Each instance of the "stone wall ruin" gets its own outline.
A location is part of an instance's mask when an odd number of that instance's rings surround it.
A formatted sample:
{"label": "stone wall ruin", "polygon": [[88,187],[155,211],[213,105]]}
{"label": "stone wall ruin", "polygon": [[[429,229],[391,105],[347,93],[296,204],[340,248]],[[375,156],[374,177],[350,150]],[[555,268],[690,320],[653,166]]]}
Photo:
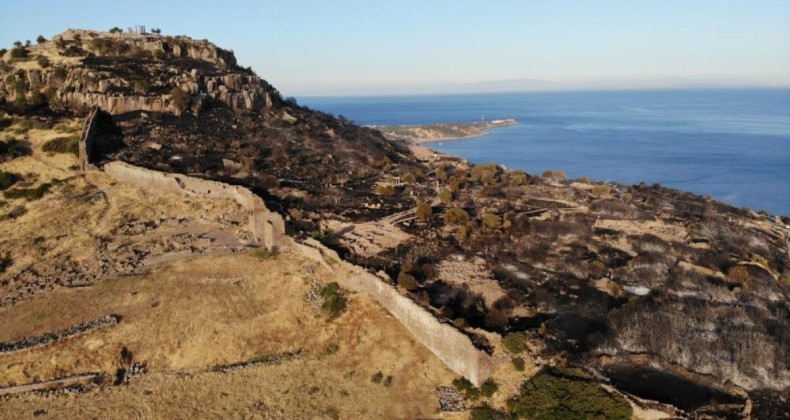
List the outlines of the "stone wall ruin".
{"label": "stone wall ruin", "polygon": [[161,192],[221,199],[233,199],[249,212],[249,228],[256,242],[270,249],[280,249],[286,246],[284,219],[278,213],[269,211],[261,198],[246,188],[208,180],[177,174],[165,173],[135,166],[124,162],[116,161],[104,165],[104,172],[114,179],[132,185]]}
{"label": "stone wall ruin", "polygon": [[470,338],[452,326],[441,322],[428,311],[420,306],[411,299],[399,293],[397,289],[376,276],[359,267],[341,260],[337,254],[316,241],[311,239],[302,244],[296,244],[303,256],[317,260],[326,265],[326,259],[338,261],[338,264],[352,274],[345,278],[344,285],[352,290],[370,295],[402,324],[422,344],[438,357],[446,366],[458,374],[464,376],[478,387],[493,374],[495,367],[492,357],[475,347]]}

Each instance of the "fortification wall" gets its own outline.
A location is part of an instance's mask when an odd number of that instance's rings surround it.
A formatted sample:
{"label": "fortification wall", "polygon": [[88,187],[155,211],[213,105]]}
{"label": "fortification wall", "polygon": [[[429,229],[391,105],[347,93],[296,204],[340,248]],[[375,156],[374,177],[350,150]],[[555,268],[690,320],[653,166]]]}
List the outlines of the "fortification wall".
{"label": "fortification wall", "polygon": [[278,214],[267,209],[262,199],[244,187],[230,185],[215,181],[205,180],[184,175],[159,172],[118,161],[104,165],[104,172],[116,180],[133,185],[162,192],[210,198],[221,198],[234,200],[250,212],[249,221],[249,228],[256,242],[270,249],[282,248],[286,246],[285,227],[283,218]]}
{"label": "fortification wall", "polygon": [[96,134],[97,124],[97,116],[99,111],[99,107],[93,107],[90,111],[84,123],[78,145],[78,164],[81,170],[84,171],[91,169],[96,169],[90,162],[90,157],[92,152],[93,140]]}
{"label": "fortification wall", "polygon": [[354,291],[366,293],[372,296],[397,319],[425,346],[453,371],[465,377],[478,386],[479,386],[494,373],[495,366],[490,356],[476,348],[470,339],[452,326],[442,323],[429,312],[407,297],[402,295],[392,286],[386,283],[380,278],[359,267],[341,260],[336,253],[313,240],[309,240],[302,244],[297,244],[297,248],[305,256],[325,264],[328,257],[338,261],[341,266],[352,274],[345,279],[345,286]]}

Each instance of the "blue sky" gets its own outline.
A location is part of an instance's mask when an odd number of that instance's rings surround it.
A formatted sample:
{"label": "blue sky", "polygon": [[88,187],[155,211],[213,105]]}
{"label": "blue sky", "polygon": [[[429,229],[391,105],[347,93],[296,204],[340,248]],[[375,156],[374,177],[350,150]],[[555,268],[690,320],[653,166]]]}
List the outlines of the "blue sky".
{"label": "blue sky", "polygon": [[[70,27],[95,29],[124,28],[137,24],[161,28],[165,34],[185,34],[198,39],[207,38],[222,47],[234,49],[240,65],[249,66],[287,95],[305,95],[351,93],[384,93],[444,91],[532,86],[628,86],[681,83],[687,81],[723,84],[790,85],[790,0],[714,0],[482,1],[447,0],[357,1],[221,1],[102,0],[72,1],[0,0],[0,45],[7,48],[16,40],[34,39],[41,33],[47,38]],[[509,81],[491,85],[479,83]]]}

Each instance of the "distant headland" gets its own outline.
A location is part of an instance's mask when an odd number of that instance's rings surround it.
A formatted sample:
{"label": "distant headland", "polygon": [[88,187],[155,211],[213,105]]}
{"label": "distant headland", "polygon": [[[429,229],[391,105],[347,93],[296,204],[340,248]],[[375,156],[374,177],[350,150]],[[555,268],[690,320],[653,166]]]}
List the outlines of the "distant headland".
{"label": "distant headland", "polygon": [[482,136],[489,134],[487,129],[514,125],[518,123],[515,119],[496,119],[498,120],[485,121],[470,123],[446,123],[419,125],[369,126],[379,130],[388,140],[400,140],[412,143],[419,143],[449,140],[463,139]]}

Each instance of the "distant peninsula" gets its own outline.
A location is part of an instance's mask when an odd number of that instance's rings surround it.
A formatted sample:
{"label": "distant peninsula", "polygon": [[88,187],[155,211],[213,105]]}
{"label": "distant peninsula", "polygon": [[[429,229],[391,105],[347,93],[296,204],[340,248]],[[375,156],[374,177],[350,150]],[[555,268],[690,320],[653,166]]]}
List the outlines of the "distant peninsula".
{"label": "distant peninsula", "polygon": [[388,140],[400,140],[412,143],[419,143],[449,140],[463,139],[481,136],[489,134],[487,130],[493,128],[509,126],[517,124],[516,119],[496,119],[498,120],[476,122],[472,123],[445,123],[420,125],[369,126],[372,128],[378,129]]}

